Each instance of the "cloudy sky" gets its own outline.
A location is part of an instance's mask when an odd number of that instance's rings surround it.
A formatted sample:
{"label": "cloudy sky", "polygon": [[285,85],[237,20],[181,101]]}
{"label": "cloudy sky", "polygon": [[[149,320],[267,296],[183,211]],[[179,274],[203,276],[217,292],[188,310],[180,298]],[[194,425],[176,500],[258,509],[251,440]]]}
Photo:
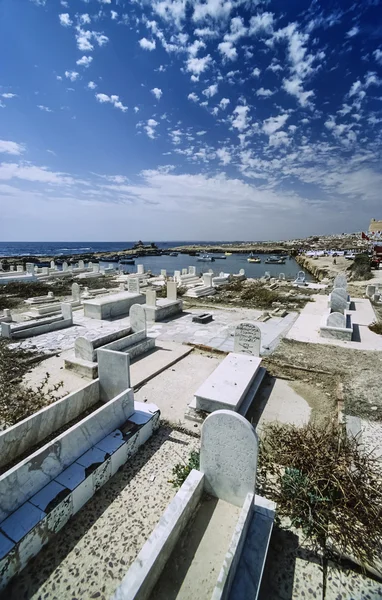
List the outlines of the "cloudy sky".
{"label": "cloudy sky", "polygon": [[365,230],[371,217],[382,218],[381,124],[382,120],[382,2],[375,0],[219,0],[2,0],[0,7],[0,52],[5,59],[0,67],[0,240],[50,241],[180,240],[246,240],[281,239],[318,233]]}

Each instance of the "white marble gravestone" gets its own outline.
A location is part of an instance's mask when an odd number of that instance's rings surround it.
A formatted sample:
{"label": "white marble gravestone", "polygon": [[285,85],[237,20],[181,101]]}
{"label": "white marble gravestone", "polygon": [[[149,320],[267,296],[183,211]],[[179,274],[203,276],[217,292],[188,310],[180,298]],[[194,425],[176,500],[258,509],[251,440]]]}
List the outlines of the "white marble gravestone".
{"label": "white marble gravestone", "polygon": [[333,312],[328,316],[327,321],[327,327],[331,327],[344,328],[346,327],[346,317],[345,315],[338,312]]}
{"label": "white marble gravestone", "polygon": [[337,287],[333,289],[332,294],[334,293],[339,296],[343,298],[347,303],[348,301],[348,294],[346,289],[342,287],[337,288]]}
{"label": "white marble gravestone", "polygon": [[376,291],[376,286],[371,284],[368,284],[366,288],[366,293],[367,297],[371,298],[375,293]]}
{"label": "white marble gravestone", "polygon": [[50,260],[50,268],[54,270],[55,268],[55,263],[53,259],[51,262]]}
{"label": "white marble gravestone", "polygon": [[335,289],[331,294],[330,299],[330,306],[331,312],[337,312],[343,314],[344,314],[346,309],[347,309],[347,302],[343,297],[336,293]]}
{"label": "white marble gravestone", "polygon": [[245,274],[245,269],[240,269],[239,271],[239,275],[244,276]]}
{"label": "white marble gravestone", "polygon": [[172,301],[176,301],[177,299],[177,285],[175,281],[168,281],[167,284],[167,299]]}
{"label": "white marble gravestone", "polygon": [[182,275],[187,275],[188,273],[188,272],[187,268],[183,268],[182,271]]}
{"label": "white marble gravestone", "polygon": [[264,277],[267,281],[268,280],[271,278],[270,272],[266,271],[264,275]]}
{"label": "white marble gravestone", "polygon": [[81,295],[80,291],[80,287],[77,283],[73,283],[72,286],[72,297],[75,302],[79,302],[80,300]]}
{"label": "white marble gravestone", "polygon": [[161,277],[166,278],[167,274],[167,273],[166,269],[161,269]]}
{"label": "white marble gravestone", "polygon": [[235,328],[234,341],[234,352],[248,354],[259,357],[260,356],[261,340],[261,330],[257,325],[247,322],[242,322]]}
{"label": "white marble gravestone", "polygon": [[286,273],[280,273],[278,279],[280,280],[284,280],[286,279],[285,274]]}
{"label": "white marble gravestone", "polygon": [[194,266],[189,266],[188,272],[190,276],[191,275],[196,276],[196,267]]}
{"label": "white marble gravestone", "polygon": [[140,291],[139,280],[137,277],[133,277],[128,279],[128,292],[133,293],[139,294]]}
{"label": "white marble gravestone", "polygon": [[344,273],[340,273],[335,277],[333,287],[336,288],[342,288],[346,290],[347,288],[347,278],[345,274]]}
{"label": "white marble gravestone", "polygon": [[93,271],[93,272],[98,273],[100,272],[100,267],[99,263],[96,263],[92,265]]}
{"label": "white marble gravestone", "polygon": [[65,260],[62,265],[62,269],[63,271],[67,271],[68,269],[68,264]]}
{"label": "white marble gravestone", "polygon": [[146,303],[148,306],[155,307],[156,305],[156,291],[151,289],[150,289],[146,291]]}
{"label": "white marble gravestone", "polygon": [[139,275],[143,275],[144,273],[144,265],[142,264],[138,264],[137,267],[137,274]]}
{"label": "white marble gravestone", "polygon": [[78,265],[79,269],[84,269],[85,267],[84,261],[83,260],[79,260]]}
{"label": "white marble gravestone", "polygon": [[204,286],[208,287],[212,287],[212,283],[213,273],[204,273],[203,276],[203,280]]}
{"label": "white marble gravestone", "polygon": [[180,281],[181,273],[181,271],[179,270],[175,270],[174,273],[174,280],[176,281]]}
{"label": "white marble gravestone", "polygon": [[258,450],[258,438],[253,426],[243,417],[234,411],[226,410],[218,410],[209,415],[202,426],[200,458],[200,471],[205,475],[205,491],[218,498],[237,506],[242,507],[248,493],[254,494],[255,490]]}
{"label": "white marble gravestone", "polygon": [[129,313],[130,321],[130,325],[134,333],[135,332],[142,331],[146,331],[146,317],[144,308],[141,305],[135,304],[131,306]]}

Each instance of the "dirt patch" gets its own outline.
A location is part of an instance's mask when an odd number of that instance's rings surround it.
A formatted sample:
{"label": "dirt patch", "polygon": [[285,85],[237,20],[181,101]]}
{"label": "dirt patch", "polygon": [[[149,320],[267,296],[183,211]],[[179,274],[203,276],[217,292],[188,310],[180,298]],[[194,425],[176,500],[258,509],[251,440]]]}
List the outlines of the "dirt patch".
{"label": "dirt patch", "polygon": [[373,420],[382,420],[382,388],[381,384],[382,352],[363,351],[334,346],[302,343],[290,340],[283,340],[272,356],[263,360],[264,364],[274,376],[282,377],[307,384],[317,390],[317,394],[299,392],[310,403],[315,414],[319,415],[321,402],[329,408],[330,402],[336,403],[339,383],[343,384],[344,409],[345,413]]}

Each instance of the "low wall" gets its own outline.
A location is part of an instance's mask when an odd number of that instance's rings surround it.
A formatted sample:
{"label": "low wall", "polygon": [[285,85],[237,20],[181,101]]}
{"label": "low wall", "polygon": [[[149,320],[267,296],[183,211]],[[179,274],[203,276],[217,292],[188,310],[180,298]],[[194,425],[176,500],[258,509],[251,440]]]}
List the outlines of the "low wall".
{"label": "low wall", "polygon": [[38,324],[33,326],[25,327],[14,330],[10,326],[10,335],[4,334],[7,330],[3,326],[10,325],[6,323],[2,323],[2,328],[1,332],[3,337],[10,337],[13,339],[20,339],[39,335],[53,331],[59,330],[73,325],[73,321],[72,318],[68,319],[63,319],[59,316],[54,318],[57,320],[51,320],[42,324]]}
{"label": "low wall", "polygon": [[4,466],[31,447],[44,439],[58,429],[68,423],[97,402],[99,397],[99,381],[95,380],[81,389],[40,410],[32,415],[0,433],[0,466]]}
{"label": "low wall", "polygon": [[90,339],[80,336],[75,341],[75,354],[76,358],[80,358],[91,362],[96,361],[96,350],[101,347],[114,341],[125,337],[130,334],[132,328],[128,327],[115,332],[109,333],[98,337],[94,339]]}
{"label": "low wall", "polygon": [[143,330],[138,332],[129,334],[129,335],[120,339],[114,341],[102,347],[103,350],[112,350],[117,351],[124,350],[137,343],[146,339],[146,331]]}
{"label": "low wall", "polygon": [[152,590],[160,576],[167,561],[171,555],[180,536],[196,508],[201,498],[204,484],[204,475],[193,469],[163,514],[154,530],[143,547],[113,596],[112,600],[144,600],[148,599]]}
{"label": "low wall", "polygon": [[328,277],[335,277],[339,272],[332,272],[330,268],[326,269],[315,265],[313,260],[303,255],[299,255],[295,257],[296,262],[306,271],[312,275],[319,281],[320,281]]}
{"label": "low wall", "polygon": [[147,320],[150,321],[159,322],[181,313],[183,309],[183,304],[181,300],[173,301],[167,303],[161,304],[159,299],[157,306],[149,306],[145,304],[144,307]]}
{"label": "low wall", "polygon": [[0,476],[0,522],[4,519],[47,484],[81,455],[128,419],[134,411],[134,401],[132,389],[127,389],[100,408],[51,441],[31,455]]}

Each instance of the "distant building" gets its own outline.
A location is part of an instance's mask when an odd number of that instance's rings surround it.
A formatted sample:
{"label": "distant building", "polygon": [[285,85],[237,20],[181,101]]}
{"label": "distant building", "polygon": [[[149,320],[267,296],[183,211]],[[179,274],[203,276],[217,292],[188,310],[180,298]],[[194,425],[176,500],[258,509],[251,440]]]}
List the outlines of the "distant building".
{"label": "distant building", "polygon": [[369,232],[374,234],[375,233],[382,232],[382,220],[378,220],[372,219],[369,226]]}

